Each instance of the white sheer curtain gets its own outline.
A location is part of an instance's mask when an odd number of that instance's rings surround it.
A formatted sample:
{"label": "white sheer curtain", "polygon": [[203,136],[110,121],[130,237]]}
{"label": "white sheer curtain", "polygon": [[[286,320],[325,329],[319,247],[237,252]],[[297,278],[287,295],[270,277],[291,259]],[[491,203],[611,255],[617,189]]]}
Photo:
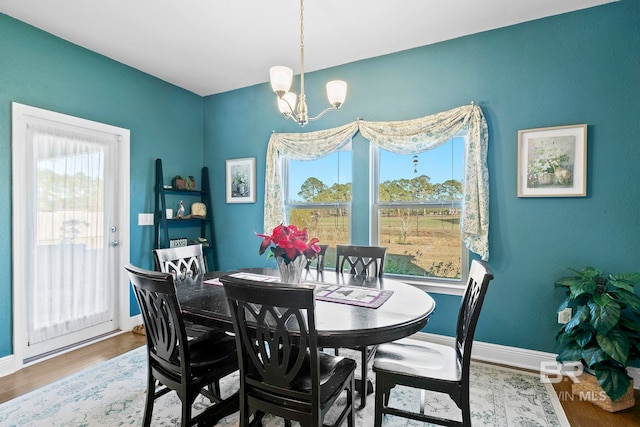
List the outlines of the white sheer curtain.
{"label": "white sheer curtain", "polygon": [[105,180],[105,165],[117,165],[117,160],[112,158],[117,148],[116,136],[98,135],[73,129],[55,128],[31,123],[27,130],[27,179],[27,188],[31,191],[24,214],[36,225],[27,232],[29,252],[27,256],[29,268],[26,286],[28,303],[28,332],[30,345],[108,321],[114,317],[114,284],[104,282],[114,261],[105,249],[109,245],[107,228],[112,222],[113,206],[104,202],[106,194],[112,194],[114,183]]}
{"label": "white sheer curtain", "polygon": [[298,160],[314,160],[344,146],[356,132],[360,131],[365,138],[386,150],[401,154],[415,154],[435,148],[461,133],[466,134],[463,208],[460,223],[462,238],[468,249],[478,254],[486,261],[489,256],[488,234],[489,216],[489,196],[488,171],[486,162],[488,143],[488,131],[487,124],[480,107],[473,104],[413,120],[386,122],[371,122],[360,120],[332,129],[307,133],[272,134],[267,150],[265,186],[265,217],[264,224],[265,232],[269,232],[286,218],[282,178],[280,174],[281,156]]}

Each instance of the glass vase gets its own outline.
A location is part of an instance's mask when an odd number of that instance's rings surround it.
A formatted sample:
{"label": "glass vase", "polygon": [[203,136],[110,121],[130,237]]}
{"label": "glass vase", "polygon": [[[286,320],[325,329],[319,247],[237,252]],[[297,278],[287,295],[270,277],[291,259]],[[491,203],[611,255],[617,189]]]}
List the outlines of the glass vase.
{"label": "glass vase", "polygon": [[306,258],[303,256],[299,256],[287,264],[283,257],[276,257],[277,262],[281,280],[282,283],[296,284],[300,284],[302,279],[302,274],[306,266]]}

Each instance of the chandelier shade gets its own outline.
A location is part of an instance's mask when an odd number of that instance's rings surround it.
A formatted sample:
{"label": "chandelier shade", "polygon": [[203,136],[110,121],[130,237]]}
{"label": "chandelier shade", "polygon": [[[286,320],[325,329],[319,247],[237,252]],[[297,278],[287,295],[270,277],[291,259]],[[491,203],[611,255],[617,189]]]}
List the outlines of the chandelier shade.
{"label": "chandelier shade", "polygon": [[293,78],[293,71],[291,68],[284,66],[274,66],[270,68],[270,78],[271,84],[273,91],[277,94],[284,93],[288,92],[291,87]]}
{"label": "chandelier shade", "polygon": [[286,92],[282,97],[278,97],[277,99],[279,111],[286,116],[290,115],[297,103],[297,95],[292,92]]}
{"label": "chandelier shade", "polygon": [[326,85],[326,90],[328,99],[331,106],[327,108],[315,117],[309,117],[308,113],[304,88],[304,0],[300,0],[300,7],[300,94],[298,95],[290,91],[292,84],[293,76],[293,72],[291,68],[284,66],[275,66],[270,68],[270,80],[271,86],[277,97],[277,103],[279,111],[283,114],[285,118],[294,120],[301,126],[305,125],[310,121],[315,120],[324,115],[327,111],[339,109],[345,101],[347,90],[347,82],[339,80],[330,81]]}
{"label": "chandelier shade", "polygon": [[330,104],[334,106],[335,108],[339,108],[344,102],[346,98],[347,90],[347,82],[340,80],[334,80],[326,83],[326,90],[328,99]]}

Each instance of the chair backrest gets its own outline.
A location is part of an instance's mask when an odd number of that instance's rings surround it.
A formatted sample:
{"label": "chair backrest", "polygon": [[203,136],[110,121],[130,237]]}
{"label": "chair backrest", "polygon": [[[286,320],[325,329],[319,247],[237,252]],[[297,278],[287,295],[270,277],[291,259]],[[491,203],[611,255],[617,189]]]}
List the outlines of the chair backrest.
{"label": "chair backrest", "polygon": [[151,368],[161,372],[168,377],[179,383],[191,377],[189,348],[182,314],[176,294],[173,277],[170,273],[157,272],[145,270],[131,265],[125,266],[133,287],[142,315],[147,339],[148,361]]}
{"label": "chair backrest", "polygon": [[175,274],[177,279],[184,279],[198,276],[203,274],[207,271],[205,259],[203,255],[203,251],[201,243],[196,245],[190,245],[182,247],[158,249],[153,249],[156,270],[167,273]]}
{"label": "chair backrest", "polygon": [[384,262],[386,247],[363,246],[347,245],[336,245],[336,272],[341,273],[345,272],[351,274],[376,277],[383,277]]}
{"label": "chair backrest", "polygon": [[456,352],[463,369],[463,374],[468,372],[471,359],[471,348],[476,327],[485,296],[488,288],[489,282],[493,279],[493,275],[484,262],[473,260],[470,270],[468,281],[459,311],[456,332]]}
{"label": "chair backrest", "polygon": [[[233,322],[240,365],[240,393],[249,400],[254,399],[258,400],[273,399],[277,402],[289,402],[292,398],[319,408],[319,360],[315,319],[314,287],[310,285],[298,285],[258,282],[223,275],[220,279],[224,286],[230,309]],[[294,381],[299,373],[306,370],[312,381],[310,392],[297,390]],[[310,364],[304,363],[307,356]]]}
{"label": "chair backrest", "polygon": [[[317,255],[316,260],[316,270],[321,273],[324,269],[324,265],[326,252],[329,246],[330,245],[324,244],[320,244],[320,251]],[[309,270],[313,261],[314,260],[307,260],[307,263],[305,267],[308,271]]]}

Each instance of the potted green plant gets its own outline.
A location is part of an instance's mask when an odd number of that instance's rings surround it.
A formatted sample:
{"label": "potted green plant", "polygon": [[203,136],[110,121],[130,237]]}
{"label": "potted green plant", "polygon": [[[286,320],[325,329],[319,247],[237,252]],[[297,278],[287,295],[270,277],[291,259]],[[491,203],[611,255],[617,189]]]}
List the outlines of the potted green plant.
{"label": "potted green plant", "polygon": [[558,362],[575,361],[582,362],[586,371],[594,374],[599,384],[613,402],[627,393],[631,383],[626,368],[631,365],[640,361],[640,298],[636,293],[634,287],[640,280],[640,273],[624,273],[605,276],[602,271],[591,267],[587,267],[580,271],[571,269],[576,275],[569,277],[564,277],[554,283],[557,288],[566,288],[567,296],[558,309],[559,312],[570,307],[573,315],[570,320],[562,327],[557,336],[557,340],[561,346],[561,350],[557,358]]}
{"label": "potted green plant", "polygon": [[176,175],[173,180],[172,187],[176,189],[187,190],[195,190],[195,178],[192,176],[184,176]]}

